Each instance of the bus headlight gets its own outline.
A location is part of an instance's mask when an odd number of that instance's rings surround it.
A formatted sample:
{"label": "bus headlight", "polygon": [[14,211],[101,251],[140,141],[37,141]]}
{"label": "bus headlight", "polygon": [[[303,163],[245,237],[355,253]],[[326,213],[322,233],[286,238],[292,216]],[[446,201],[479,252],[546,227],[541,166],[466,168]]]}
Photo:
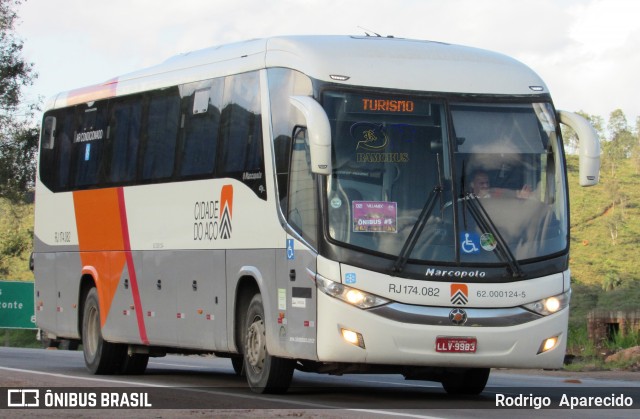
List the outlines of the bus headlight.
{"label": "bus headlight", "polygon": [[322,292],[330,296],[341,300],[352,305],[363,309],[367,309],[389,303],[389,300],[342,284],[327,279],[317,274],[316,279],[318,289]]}
{"label": "bus headlight", "polygon": [[571,294],[571,290],[564,293],[554,296],[536,301],[525,305],[523,307],[531,311],[539,314],[545,316],[555,313],[565,308],[569,305]]}

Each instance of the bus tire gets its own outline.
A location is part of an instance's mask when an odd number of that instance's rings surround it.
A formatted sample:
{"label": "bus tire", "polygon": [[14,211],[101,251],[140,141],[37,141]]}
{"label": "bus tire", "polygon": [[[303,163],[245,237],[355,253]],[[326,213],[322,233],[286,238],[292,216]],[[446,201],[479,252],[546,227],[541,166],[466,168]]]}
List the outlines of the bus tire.
{"label": "bus tire", "polygon": [[266,338],[265,317],[261,294],[255,294],[248,307],[245,326],[244,351],[244,368],[247,380],[251,390],[257,393],[263,393],[280,394],[286,392],[291,382],[295,365],[295,361],[291,359],[278,358],[269,354],[266,345]]}
{"label": "bus tire", "polygon": [[83,351],[86,367],[93,374],[102,375],[119,373],[126,354],[126,346],[105,341],[102,336],[100,320],[100,310],[96,288],[92,288],[87,294],[84,305],[82,324],[82,337]]}
{"label": "bus tire", "polygon": [[127,375],[140,375],[144,373],[147,367],[149,359],[149,354],[130,354],[124,353],[123,361],[120,373]]}
{"label": "bus tire", "polygon": [[457,395],[478,395],[484,390],[490,374],[490,368],[462,368],[460,369],[450,370],[446,372],[442,380],[442,386],[448,394]]}
{"label": "bus tire", "polygon": [[231,359],[232,366],[237,376],[243,377],[245,376],[244,363],[244,357],[242,356],[232,356]]}

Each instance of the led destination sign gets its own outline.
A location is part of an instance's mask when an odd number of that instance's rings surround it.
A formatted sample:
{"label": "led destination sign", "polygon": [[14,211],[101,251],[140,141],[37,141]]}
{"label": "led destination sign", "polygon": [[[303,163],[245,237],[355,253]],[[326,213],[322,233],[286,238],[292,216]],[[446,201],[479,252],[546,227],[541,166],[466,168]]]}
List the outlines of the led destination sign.
{"label": "led destination sign", "polygon": [[431,114],[429,102],[404,98],[386,97],[388,98],[367,96],[361,95],[348,95],[346,105],[348,113],[386,114],[398,114],[422,116],[430,116]]}

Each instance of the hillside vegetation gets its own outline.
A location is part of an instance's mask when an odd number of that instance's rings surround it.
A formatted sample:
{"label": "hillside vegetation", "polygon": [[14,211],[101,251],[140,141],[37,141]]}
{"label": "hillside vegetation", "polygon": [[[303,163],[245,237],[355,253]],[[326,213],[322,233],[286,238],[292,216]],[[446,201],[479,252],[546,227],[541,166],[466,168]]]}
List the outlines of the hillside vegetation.
{"label": "hillside vegetation", "polygon": [[32,272],[29,269],[29,258],[32,249],[33,229],[33,204],[21,203],[12,203],[5,199],[0,198],[0,280],[33,280]]}
{"label": "hillside vegetation", "polygon": [[578,187],[578,159],[574,156],[568,156],[568,173],[570,185],[571,223],[571,253],[570,264],[573,283],[573,291],[571,321],[573,328],[586,324],[586,316],[590,310],[597,308],[607,310],[640,310],[640,174],[637,166],[632,159],[624,159],[619,162],[614,173],[609,169],[606,157],[603,161],[600,184],[589,188]]}
{"label": "hillside vegetation", "polygon": [[640,278],[640,187],[640,175],[630,159],[622,160],[614,176],[603,166],[599,185],[589,188],[582,188],[577,185],[578,159],[574,156],[569,156],[568,161],[570,188],[571,222],[571,261],[572,277],[580,284],[601,286],[608,290],[627,286]]}

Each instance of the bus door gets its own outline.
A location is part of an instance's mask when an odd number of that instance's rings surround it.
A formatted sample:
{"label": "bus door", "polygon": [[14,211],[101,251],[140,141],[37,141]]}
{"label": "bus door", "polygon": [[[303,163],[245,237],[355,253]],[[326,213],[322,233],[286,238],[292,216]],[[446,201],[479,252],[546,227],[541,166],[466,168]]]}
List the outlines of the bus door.
{"label": "bus door", "polygon": [[315,278],[317,254],[313,248],[317,242],[318,226],[320,218],[316,178],[311,172],[307,130],[302,127],[296,131],[292,142],[288,200],[286,215],[289,226],[296,234],[286,234],[285,249],[277,251],[277,293],[279,337],[281,345],[290,354],[312,360],[317,357],[315,346],[316,342],[316,293]]}

